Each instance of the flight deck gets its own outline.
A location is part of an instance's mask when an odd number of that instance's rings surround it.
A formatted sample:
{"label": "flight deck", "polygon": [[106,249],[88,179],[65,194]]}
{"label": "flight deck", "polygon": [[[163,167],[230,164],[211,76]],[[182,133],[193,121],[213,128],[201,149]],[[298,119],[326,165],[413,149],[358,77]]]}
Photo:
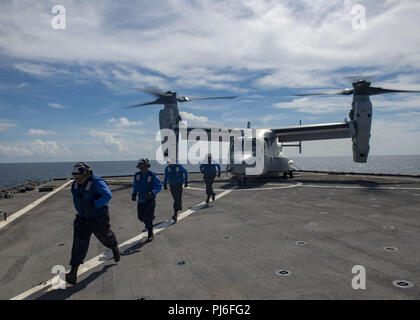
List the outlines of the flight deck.
{"label": "flight deck", "polygon": [[[217,197],[215,202],[205,203],[205,185],[200,174],[191,174],[189,186],[183,190],[183,209],[176,224],[171,220],[173,200],[169,191],[162,190],[158,195],[155,216],[155,239],[147,244],[143,223],[137,220],[136,203],[131,201],[132,177],[106,177],[113,195],[110,205],[111,226],[117,237],[122,255],[120,263],[115,263],[110,252],[93,236],[85,263],[80,266],[78,284],[64,289],[51,289],[52,267],[63,264],[68,271],[73,235],[73,222],[75,214],[70,189],[70,180],[54,180],[39,187],[50,187],[52,191],[18,193],[11,199],[0,199],[0,211],[7,212],[7,220],[0,223],[0,299],[120,299],[137,300],[268,299],[420,299],[420,177],[379,176],[297,172],[292,180],[279,177],[260,178],[250,181],[248,186],[238,187],[226,172],[214,184]],[[352,286],[355,266],[362,266],[366,273],[366,289],[356,289]]]}

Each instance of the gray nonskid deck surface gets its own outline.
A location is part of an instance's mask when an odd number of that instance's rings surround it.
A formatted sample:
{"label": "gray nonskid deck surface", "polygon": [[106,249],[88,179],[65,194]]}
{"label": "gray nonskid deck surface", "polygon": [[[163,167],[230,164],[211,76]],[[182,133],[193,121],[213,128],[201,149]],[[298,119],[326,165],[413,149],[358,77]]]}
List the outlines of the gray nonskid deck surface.
{"label": "gray nonskid deck surface", "polygon": [[[138,297],[149,299],[420,299],[420,266],[419,231],[420,179],[410,178],[335,175],[302,173],[287,182],[281,178],[257,179],[249,187],[237,189],[158,234],[153,242],[136,246],[130,254],[124,255],[118,264],[108,261],[82,275],[77,285],[64,290],[57,290],[41,295],[41,299],[134,299]],[[68,266],[73,233],[72,223],[74,215],[70,190],[66,188],[0,231],[0,299],[10,299],[52,277],[51,267],[60,264]],[[130,199],[130,178],[109,178],[113,195],[111,206],[111,223],[120,243],[132,238],[142,232],[144,225],[137,220],[135,205]],[[204,201],[205,186],[198,175],[193,175],[192,187],[184,190],[183,211]],[[162,191],[158,197],[155,222],[165,221],[172,216],[172,200],[169,191]],[[352,268],[355,264],[365,266],[367,274],[367,290],[352,290]],[[92,236],[87,260],[105,251],[104,247]],[[229,180],[225,179],[214,184],[218,194],[235,186]],[[393,287],[393,280],[406,280],[415,284],[410,290]],[[288,270],[292,275],[282,276],[277,274],[278,270]],[[399,251],[387,252],[383,247],[395,247]],[[297,245],[296,241],[305,241],[307,245]]]}
{"label": "gray nonskid deck surface", "polygon": [[[9,217],[14,213],[35,201],[46,195],[49,192],[38,192],[38,188],[36,186],[35,191],[31,191],[22,193],[16,191],[13,198],[6,199],[1,197],[0,202],[0,211],[6,212]],[[40,186],[50,186],[55,189],[67,182],[66,180],[59,180],[55,181],[51,181],[46,183]],[[3,215],[0,218],[3,219]]]}

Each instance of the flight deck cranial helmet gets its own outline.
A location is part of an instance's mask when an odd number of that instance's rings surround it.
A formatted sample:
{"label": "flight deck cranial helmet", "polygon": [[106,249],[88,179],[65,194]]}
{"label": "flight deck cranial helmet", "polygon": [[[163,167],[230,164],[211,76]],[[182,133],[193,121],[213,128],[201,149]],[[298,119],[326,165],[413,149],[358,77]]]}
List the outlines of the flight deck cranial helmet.
{"label": "flight deck cranial helmet", "polygon": [[74,166],[73,168],[72,175],[75,179],[82,179],[86,177],[88,177],[92,175],[92,170],[86,163],[82,162],[77,162]]}
{"label": "flight deck cranial helmet", "polygon": [[143,158],[139,160],[137,166],[135,167],[140,169],[140,170],[144,168],[148,168],[147,169],[151,167],[151,165],[148,159],[147,158],[145,159]]}
{"label": "flight deck cranial helmet", "polygon": [[172,158],[168,158],[167,162],[169,166],[170,165],[176,165],[177,163],[177,161],[176,160]]}

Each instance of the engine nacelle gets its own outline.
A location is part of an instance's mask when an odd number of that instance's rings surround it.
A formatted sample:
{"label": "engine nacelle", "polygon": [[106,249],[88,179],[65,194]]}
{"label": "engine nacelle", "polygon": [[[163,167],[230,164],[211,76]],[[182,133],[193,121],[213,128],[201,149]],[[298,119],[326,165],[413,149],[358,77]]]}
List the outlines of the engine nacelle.
{"label": "engine nacelle", "polygon": [[[175,130],[174,132],[176,135],[176,144],[174,147],[176,151],[176,158],[178,161],[178,138],[177,131],[179,123],[182,120],[179,113],[178,108],[176,104],[166,104],[163,109],[159,111],[159,121],[161,130],[166,129]],[[163,152],[164,157],[168,157],[169,153],[169,149],[165,149]],[[166,143],[169,137],[167,137],[161,141],[162,145]]]}
{"label": "engine nacelle", "polygon": [[370,149],[369,143],[371,135],[372,113],[372,104],[368,96],[354,96],[355,100],[353,104],[354,120],[354,124],[356,132],[353,138],[353,157],[355,162],[360,163],[365,163],[367,162]]}
{"label": "engine nacelle", "polygon": [[160,110],[159,115],[160,129],[174,129],[178,127],[178,124],[181,119],[177,106],[178,105],[165,105],[164,109]]}

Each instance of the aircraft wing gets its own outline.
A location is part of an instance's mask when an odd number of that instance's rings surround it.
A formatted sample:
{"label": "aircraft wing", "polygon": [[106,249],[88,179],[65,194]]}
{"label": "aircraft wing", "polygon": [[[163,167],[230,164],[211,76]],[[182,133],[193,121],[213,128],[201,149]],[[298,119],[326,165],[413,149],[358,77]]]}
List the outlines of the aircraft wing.
{"label": "aircraft wing", "polygon": [[[289,127],[274,129],[259,129],[264,131],[264,137],[273,136],[277,136],[280,142],[289,142],[306,141],[319,140],[338,139],[351,138],[354,134],[355,131],[353,122],[344,122],[340,123],[334,123]],[[198,129],[204,131],[207,135],[208,141],[212,140],[211,137],[212,129],[216,132],[233,133],[240,134],[240,136],[244,136],[244,129],[222,128],[193,128],[189,127],[185,130],[189,136],[191,131]],[[181,135],[183,130],[180,129]],[[183,137],[184,140],[187,137]]]}
{"label": "aircraft wing", "polygon": [[[186,131],[188,135],[194,130],[198,130],[203,131],[207,134],[209,142],[210,140],[211,142],[211,135],[212,131],[216,133],[221,132],[228,134],[234,133],[238,135],[243,136],[244,132],[243,129],[235,128],[205,128],[201,127],[201,128],[188,127],[186,130]],[[185,132],[185,128],[184,130],[180,129],[181,135],[183,131],[184,132]]]}
{"label": "aircraft wing", "polygon": [[308,141],[319,140],[338,139],[351,138],[354,134],[354,127],[353,122],[343,122],[341,123],[334,123],[314,125],[309,125],[292,127],[288,127],[276,129],[271,129],[275,136],[277,136],[280,142],[289,142]]}

